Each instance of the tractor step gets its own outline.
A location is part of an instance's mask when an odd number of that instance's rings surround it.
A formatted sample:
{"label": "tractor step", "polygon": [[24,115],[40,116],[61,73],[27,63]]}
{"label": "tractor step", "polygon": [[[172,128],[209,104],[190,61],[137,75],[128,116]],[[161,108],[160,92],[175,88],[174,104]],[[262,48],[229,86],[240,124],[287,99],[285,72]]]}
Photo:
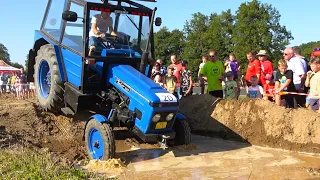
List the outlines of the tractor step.
{"label": "tractor step", "polygon": [[69,107],[65,107],[61,108],[62,113],[67,116],[73,116],[75,114],[71,108]]}

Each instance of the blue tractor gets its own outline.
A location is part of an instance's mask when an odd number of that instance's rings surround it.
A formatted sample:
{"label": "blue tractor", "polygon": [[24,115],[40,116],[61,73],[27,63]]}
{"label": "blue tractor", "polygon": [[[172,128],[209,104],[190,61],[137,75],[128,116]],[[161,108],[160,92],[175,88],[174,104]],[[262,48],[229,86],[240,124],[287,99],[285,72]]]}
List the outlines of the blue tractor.
{"label": "blue tractor", "polygon": [[[114,127],[124,127],[133,132],[142,140],[147,143],[160,143],[176,145],[189,144],[191,140],[190,129],[185,117],[179,113],[179,101],[176,97],[148,78],[151,73],[151,68],[154,61],[154,49],[153,24],[161,26],[161,18],[154,18],[156,9],[152,9],[131,0],[106,0],[102,1],[68,0],[49,0],[40,30],[35,31],[33,48],[29,50],[28,82],[34,82],[36,89],[36,97],[37,103],[44,111],[59,112],[72,117],[79,112],[86,111],[94,112],[88,119],[83,135],[90,159],[106,160],[115,157],[115,140],[113,131]],[[104,37],[97,37],[94,42],[95,48],[90,53],[90,35],[93,18],[98,16],[107,11],[111,18],[113,31],[116,32],[116,36],[106,33]],[[154,0],[143,0],[152,2]]]}

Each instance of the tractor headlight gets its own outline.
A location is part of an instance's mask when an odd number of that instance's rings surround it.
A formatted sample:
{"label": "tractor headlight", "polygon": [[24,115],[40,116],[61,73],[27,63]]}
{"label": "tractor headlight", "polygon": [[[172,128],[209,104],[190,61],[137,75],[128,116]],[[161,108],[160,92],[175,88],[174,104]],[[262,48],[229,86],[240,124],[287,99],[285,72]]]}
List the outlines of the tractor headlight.
{"label": "tractor headlight", "polygon": [[161,119],[161,115],[159,114],[157,114],[153,116],[152,120],[153,122],[157,122]]}
{"label": "tractor headlight", "polygon": [[174,113],[171,113],[167,115],[166,120],[167,121],[171,121],[174,117]]}

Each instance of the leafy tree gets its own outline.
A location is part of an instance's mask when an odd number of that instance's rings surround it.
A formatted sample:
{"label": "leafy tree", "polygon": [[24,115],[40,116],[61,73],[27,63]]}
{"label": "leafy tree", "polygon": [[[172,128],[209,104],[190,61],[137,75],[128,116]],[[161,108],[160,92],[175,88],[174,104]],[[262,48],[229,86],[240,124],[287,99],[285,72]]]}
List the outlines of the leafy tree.
{"label": "leafy tree", "polygon": [[27,53],[25,63],[25,71],[27,74],[28,70],[28,66],[29,56]]}
{"label": "leafy tree", "polygon": [[201,55],[207,54],[207,53],[210,48],[207,42],[207,40],[205,36],[202,35],[207,31],[207,30],[209,26],[209,20],[208,16],[206,16],[200,13],[197,13],[192,15],[192,19],[191,20],[186,22],[184,26],[184,32],[186,36],[186,39],[187,43],[185,48],[184,49],[183,54],[183,58],[188,59],[201,59]]}
{"label": "leafy tree", "polygon": [[316,41],[318,42],[314,42],[304,43],[299,46],[301,50],[303,56],[307,57],[305,58],[310,58],[310,56],[314,48],[319,47],[320,47],[320,41]]}
{"label": "leafy tree", "polygon": [[10,63],[10,56],[8,52],[8,50],[1,42],[0,45],[0,60],[2,60],[8,64]]}
{"label": "leafy tree", "polygon": [[[234,44],[234,51],[236,54],[242,65],[247,65],[246,60],[246,52],[254,50],[259,51],[257,50],[264,49],[269,52],[269,59],[274,61],[279,59],[281,52],[289,42],[293,38],[290,32],[286,30],[286,27],[280,25],[280,15],[278,11],[269,4],[263,4],[256,0],[254,0],[248,3],[242,3],[236,13],[236,20],[235,27],[233,33],[232,40]],[[245,68],[241,69],[245,71]]]}
{"label": "leafy tree", "polygon": [[216,13],[211,14],[210,19],[210,23],[209,27],[205,33],[203,35],[210,48],[215,50],[222,61],[226,56],[227,58],[229,53],[233,52],[234,46],[233,48],[232,38],[232,34],[234,26],[234,17],[231,13],[231,10],[226,10],[228,11],[224,11],[219,15]]}
{"label": "leafy tree", "polygon": [[21,69],[19,68],[24,68],[23,65],[20,64],[16,62],[12,63],[10,63],[10,65],[16,68]]}
{"label": "leafy tree", "polygon": [[186,21],[183,31],[184,32],[186,37],[186,42],[184,50],[183,48],[182,59],[188,60],[189,64],[189,68],[193,73],[193,78],[195,82],[197,79],[197,74],[199,65],[201,62],[201,56],[203,55],[207,55],[210,48],[209,43],[208,45],[207,37],[203,35],[207,32],[207,31],[209,27],[209,17],[204,15],[200,13],[196,13],[192,15],[192,19],[190,21]]}
{"label": "leafy tree", "polygon": [[170,56],[171,54],[175,54],[180,55],[185,45],[185,39],[184,34],[180,30],[176,29],[170,32],[167,27],[162,27],[159,31],[155,33],[154,37],[155,41],[155,52],[156,58],[160,58],[164,61],[162,62],[167,65],[171,63],[170,60]]}

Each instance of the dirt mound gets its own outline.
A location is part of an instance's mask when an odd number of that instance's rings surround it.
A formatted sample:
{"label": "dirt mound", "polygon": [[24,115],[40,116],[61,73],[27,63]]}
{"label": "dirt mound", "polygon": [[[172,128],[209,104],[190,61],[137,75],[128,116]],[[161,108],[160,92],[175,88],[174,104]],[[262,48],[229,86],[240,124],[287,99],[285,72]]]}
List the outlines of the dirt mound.
{"label": "dirt mound", "polygon": [[192,130],[198,133],[213,136],[218,136],[222,138],[227,139],[247,142],[256,145],[279,148],[297,151],[315,152],[320,153],[320,114],[306,109],[287,109],[276,105],[268,101],[251,99],[247,98],[239,101],[233,100],[225,100],[217,99],[209,95],[196,95],[182,99],[180,105],[181,111],[187,118]]}
{"label": "dirt mound", "polygon": [[77,122],[63,116],[56,116],[50,113],[40,112],[32,101],[15,100],[9,98],[2,98],[1,95],[0,106],[0,136],[1,148],[5,148],[15,144],[21,144],[33,148],[45,148],[56,155],[56,161],[63,161],[67,160],[68,162],[72,163],[76,160],[85,158],[86,154],[81,137],[85,122]]}

